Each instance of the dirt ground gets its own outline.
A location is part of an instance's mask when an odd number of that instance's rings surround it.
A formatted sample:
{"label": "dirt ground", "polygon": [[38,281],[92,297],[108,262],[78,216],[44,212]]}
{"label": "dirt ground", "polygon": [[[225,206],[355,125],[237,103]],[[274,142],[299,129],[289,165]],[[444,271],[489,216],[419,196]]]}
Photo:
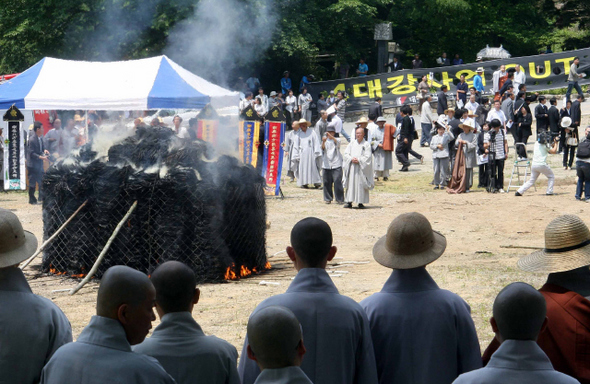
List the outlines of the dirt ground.
{"label": "dirt ground", "polygon": [[[440,287],[458,293],[470,306],[483,351],[493,336],[488,322],[494,297],[502,287],[513,281],[523,281],[539,287],[544,283],[545,275],[520,272],[515,265],[518,258],[529,253],[527,249],[503,248],[509,245],[543,247],[543,229],[556,216],[567,213],[576,214],[590,223],[590,204],[574,201],[575,171],[561,169],[561,157],[556,155],[549,158],[556,175],[555,196],[545,196],[546,179],[541,177],[536,190],[532,189],[522,197],[514,197],[514,190],[503,194],[489,194],[478,188],[468,194],[452,195],[431,189],[432,165],[429,148],[418,148],[426,157],[423,166],[415,160],[408,173],[394,171],[389,182],[378,182],[366,210],[344,209],[339,205],[322,203],[322,190],[304,190],[291,183],[283,185],[284,199],[267,199],[267,213],[271,226],[267,233],[267,247],[273,269],[260,275],[233,282],[203,285],[200,303],[195,307],[193,315],[207,333],[226,339],[241,351],[249,313],[265,298],[285,291],[295,273],[284,252],[292,226],[303,217],[314,216],[324,219],[331,225],[338,253],[329,268],[339,292],[359,301],[380,290],[391,271],[377,264],[372,257],[372,246],[385,233],[390,222],[400,213],[416,211],[426,215],[434,228],[447,236],[448,244],[445,254],[427,268]],[[64,311],[71,322],[75,339],[94,313],[97,283],[93,281],[73,297],[66,292],[54,292],[75,286],[78,280],[38,274],[38,260],[25,270],[34,292],[51,299]],[[42,238],[41,206],[28,206],[25,192],[0,193],[0,207],[13,210],[23,222],[24,227]],[[507,162],[505,173],[505,190],[508,185],[512,164]]]}

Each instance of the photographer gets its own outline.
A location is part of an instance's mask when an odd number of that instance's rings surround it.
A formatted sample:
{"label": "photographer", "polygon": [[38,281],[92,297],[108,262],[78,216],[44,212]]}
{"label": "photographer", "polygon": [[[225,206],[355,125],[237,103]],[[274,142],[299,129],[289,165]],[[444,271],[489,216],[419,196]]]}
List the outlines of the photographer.
{"label": "photographer", "polygon": [[541,131],[535,144],[531,172],[531,176],[529,180],[515,192],[515,196],[522,196],[524,192],[534,185],[540,174],[544,174],[548,179],[548,184],[546,192],[546,195],[553,195],[554,174],[547,162],[547,158],[548,154],[555,154],[558,150],[558,138],[552,139],[550,133],[546,131]]}
{"label": "photographer", "polygon": [[590,126],[587,126],[585,130],[585,138],[579,145],[576,164],[576,170],[578,178],[577,187],[575,196],[577,200],[582,200],[582,193],[584,193],[584,199],[586,202],[590,202]]}
{"label": "photographer", "polygon": [[504,193],[503,187],[504,179],[504,169],[505,161],[508,157],[509,148],[508,147],[508,142],[505,135],[502,122],[497,119],[493,119],[490,123],[491,128],[488,135],[484,135],[484,147],[488,149],[490,154],[489,165],[491,176],[490,174],[488,191],[494,193],[499,192]]}

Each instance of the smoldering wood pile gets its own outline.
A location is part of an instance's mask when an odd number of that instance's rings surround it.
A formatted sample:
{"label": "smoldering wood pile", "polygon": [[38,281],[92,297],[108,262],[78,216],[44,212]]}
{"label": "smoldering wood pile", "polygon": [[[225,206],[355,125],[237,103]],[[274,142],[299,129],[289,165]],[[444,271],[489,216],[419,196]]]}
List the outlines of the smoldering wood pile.
{"label": "smoldering wood pile", "polygon": [[78,277],[88,272],[116,226],[135,200],[139,202],[137,208],[115,239],[97,273],[98,278],[112,265],[127,265],[149,274],[159,264],[169,260],[178,260],[192,267],[201,282],[222,280],[229,267],[237,272],[243,267],[256,271],[264,270],[266,262],[265,234],[266,230],[266,211],[263,186],[265,181],[252,167],[241,165],[236,158],[223,156],[215,161],[207,161],[209,149],[204,141],[191,142],[179,140],[170,128],[152,127],[137,130],[136,134],[111,147],[106,158],[98,158],[89,146],[83,147],[79,153],[52,166],[46,174],[43,183],[44,191],[43,214],[45,239],[51,236],[85,200],[87,205],[66,228],[45,250],[42,265],[44,271]]}

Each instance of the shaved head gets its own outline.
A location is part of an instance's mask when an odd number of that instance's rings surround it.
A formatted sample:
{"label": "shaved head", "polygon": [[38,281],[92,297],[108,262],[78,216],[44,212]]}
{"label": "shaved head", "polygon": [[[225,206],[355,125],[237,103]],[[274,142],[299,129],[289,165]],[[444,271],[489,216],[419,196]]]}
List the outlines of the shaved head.
{"label": "shaved head", "polygon": [[250,358],[257,361],[261,369],[267,369],[282,368],[290,366],[299,365],[298,362],[299,349],[302,345],[302,333],[300,323],[294,314],[287,308],[279,306],[269,306],[253,314],[250,318],[247,326],[248,344],[248,352]]}
{"label": "shaved head", "polygon": [[507,286],[499,293],[494,302],[493,309],[493,318],[497,326],[497,331],[503,340],[511,339],[514,340],[536,340],[543,326],[546,316],[546,302],[542,294],[528,284],[517,282]]}
{"label": "shaved head", "polygon": [[308,217],[298,222],[292,229],[290,237],[291,244],[298,257],[304,262],[307,267],[313,268],[317,268],[327,261],[332,247],[333,238],[330,226],[323,220],[313,217]]}
{"label": "shaved head", "polygon": [[146,274],[125,266],[113,266],[106,271],[101,280],[97,300],[97,315],[119,321],[125,330],[127,338],[131,345],[137,344],[143,341],[151,328],[151,321],[155,320],[153,309],[155,301],[155,289]]}
{"label": "shaved head", "polygon": [[150,278],[156,290],[156,303],[165,313],[191,311],[196,288],[196,278],[193,270],[181,262],[175,261],[168,261],[159,266],[152,274]]}

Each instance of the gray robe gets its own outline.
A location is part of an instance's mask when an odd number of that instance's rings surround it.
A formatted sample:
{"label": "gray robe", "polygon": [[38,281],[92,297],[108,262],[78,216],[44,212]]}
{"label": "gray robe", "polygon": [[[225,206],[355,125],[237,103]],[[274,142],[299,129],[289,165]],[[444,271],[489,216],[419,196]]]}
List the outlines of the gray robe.
{"label": "gray robe", "polygon": [[237,362],[238,354],[236,348],[227,342],[214,336],[206,336],[199,325],[193,318],[190,312],[176,312],[164,315],[161,319],[161,323],[156,327],[151,336],[142,343],[133,347],[133,351],[156,358],[166,371],[176,380],[177,384],[189,384],[201,382],[211,384],[241,384],[237,370]]}
{"label": "gray robe", "polygon": [[256,380],[254,384],[313,384],[305,374],[299,367],[295,366],[283,368],[277,369],[266,369],[262,371]]}
{"label": "gray robe", "polygon": [[381,291],[367,298],[360,303],[367,313],[370,323],[380,383],[429,384],[450,384],[459,374],[482,367],[479,343],[469,307],[458,295],[439,288],[424,267],[405,270],[394,270]]}
{"label": "gray robe", "polygon": [[[345,189],[345,202],[351,202],[365,204],[369,202],[369,192],[374,186],[372,153],[370,144],[363,139],[361,143],[354,139],[346,148],[343,158],[344,159],[343,168],[343,185]],[[358,158],[359,164],[352,163],[352,158]]]}
{"label": "gray robe", "polygon": [[293,137],[293,145],[291,161],[294,163],[293,167],[298,186],[314,184],[321,184],[321,179],[318,167],[319,162],[318,160],[322,155],[320,140],[315,131],[308,128],[306,132],[300,129]]}
{"label": "gray robe", "polygon": [[552,364],[547,356],[535,341],[517,340],[506,340],[501,344],[499,348],[492,356],[486,367],[463,374],[454,381],[455,384],[493,384],[498,383],[509,384],[579,384],[579,381],[572,377],[560,372],[554,370]]}
{"label": "gray robe", "polygon": [[477,155],[476,151],[477,147],[477,135],[472,131],[466,134],[463,131],[459,134],[455,143],[455,147],[458,148],[459,143],[458,140],[462,140],[467,141],[467,145],[463,145],[465,156],[465,162],[466,168],[474,168],[477,164]]}
{"label": "gray robe", "polygon": [[[304,343],[307,350],[300,367],[314,384],[377,384],[377,374],[369,326],[366,316],[361,307],[353,300],[340,294],[325,270],[316,268],[304,268],[299,271],[286,293],[268,298],[259,305],[253,313],[265,307],[276,305],[285,306],[295,313],[302,326]],[[260,372],[255,362],[246,358],[248,341],[246,336],[238,368],[243,384],[253,384]]]}
{"label": "gray robe", "polygon": [[[33,294],[20,270],[15,269],[14,273],[0,286],[0,384],[29,384],[38,383],[44,366],[59,347],[72,341],[72,335],[69,321],[63,313],[54,303],[47,299]],[[15,287],[14,282],[23,289]],[[5,290],[11,284],[10,290]]]}
{"label": "gray robe", "polygon": [[132,352],[123,327],[118,321],[100,316],[93,316],[88,326],[85,327],[75,343],[69,343],[58,350],[44,368],[41,378],[41,384],[161,384],[175,384],[174,379],[168,375],[156,359]]}
{"label": "gray robe", "polygon": [[384,133],[385,129],[380,129],[378,125],[375,124],[369,128],[368,136],[368,140],[371,145],[373,153],[373,165],[374,171],[383,171],[392,169],[393,165],[392,156],[392,151],[386,151],[378,146],[383,144]]}

